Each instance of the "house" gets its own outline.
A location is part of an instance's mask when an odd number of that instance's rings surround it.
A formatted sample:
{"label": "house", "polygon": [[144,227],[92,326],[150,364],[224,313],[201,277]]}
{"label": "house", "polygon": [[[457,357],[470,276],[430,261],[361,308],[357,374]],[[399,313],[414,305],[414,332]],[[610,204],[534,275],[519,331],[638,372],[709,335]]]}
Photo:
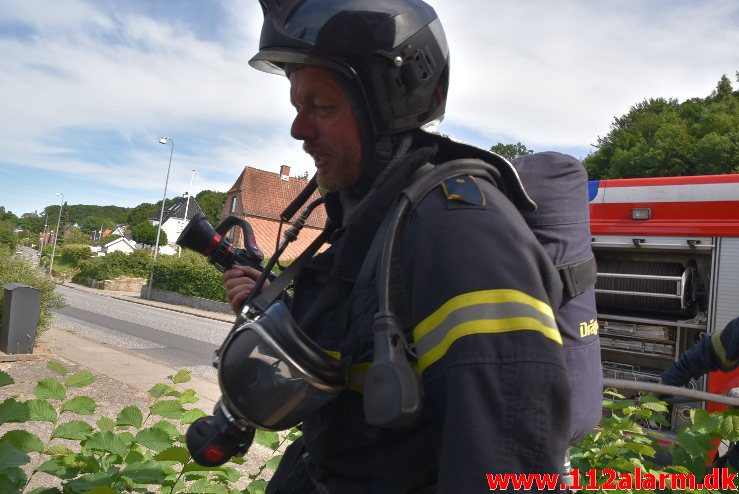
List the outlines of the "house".
{"label": "house", "polygon": [[110,233],[111,235],[115,235],[128,238],[130,239],[130,232],[127,228],[127,225],[123,224],[119,224],[114,227]]}
{"label": "house", "polygon": [[136,248],[136,243],[124,237],[120,237],[107,243],[102,246],[101,252],[105,254],[109,254],[113,252],[123,252],[129,254],[133,252]]}
{"label": "house", "polygon": [[[166,233],[168,244],[174,244],[181,233],[195,214],[203,214],[201,209],[194,198],[186,194],[184,196],[175,198],[173,204],[168,207],[163,213],[161,230]],[[159,223],[160,212],[158,212],[148,220],[156,227]],[[158,252],[163,253],[161,246]]]}
{"label": "house", "polygon": [[[290,167],[282,164],[279,174],[246,166],[232,187],[228,190],[221,218],[232,215],[246,220],[252,227],[257,244],[266,257],[270,257],[275,251],[280,221],[280,215],[287,206],[303,189],[307,185],[308,180],[289,176]],[[297,240],[291,243],[281,257],[282,260],[294,259],[320,234],[327,219],[325,208],[321,205],[316,208],[308,219]],[[237,227],[230,236],[235,246],[243,247],[243,237]],[[315,191],[307,203],[319,197],[319,193]],[[289,228],[288,224],[283,224],[282,232]]]}

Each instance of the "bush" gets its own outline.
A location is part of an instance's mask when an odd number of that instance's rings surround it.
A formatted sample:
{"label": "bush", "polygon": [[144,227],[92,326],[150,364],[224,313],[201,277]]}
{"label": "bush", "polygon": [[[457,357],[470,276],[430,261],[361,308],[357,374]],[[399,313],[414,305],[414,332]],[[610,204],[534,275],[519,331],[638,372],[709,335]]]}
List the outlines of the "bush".
{"label": "bush", "polygon": [[85,244],[65,244],[62,246],[61,253],[61,260],[74,266],[78,266],[81,261],[91,258],[92,252],[89,246]]}
{"label": "bush", "polygon": [[[35,268],[28,262],[0,249],[0,288],[9,283],[20,283],[40,290],[42,295],[40,313],[37,328],[37,336],[47,329],[51,322],[53,309],[64,307],[64,298],[59,294],[55,292],[55,284],[52,278]],[[4,297],[4,290],[0,290],[0,319],[2,316]]]}
{"label": "bush", "polygon": [[181,257],[173,256],[158,256],[154,269],[154,288],[172,291],[183,295],[200,297],[218,301],[226,301],[226,292],[220,272],[207,262],[206,258],[196,253],[188,251],[183,251]]}
{"label": "bush", "polygon": [[120,252],[114,252],[102,257],[97,257],[79,262],[80,271],[75,275],[74,280],[82,282],[88,279],[105,280],[109,280],[125,276],[147,278],[150,272],[152,255],[150,250],[138,249],[131,254],[127,254]]}

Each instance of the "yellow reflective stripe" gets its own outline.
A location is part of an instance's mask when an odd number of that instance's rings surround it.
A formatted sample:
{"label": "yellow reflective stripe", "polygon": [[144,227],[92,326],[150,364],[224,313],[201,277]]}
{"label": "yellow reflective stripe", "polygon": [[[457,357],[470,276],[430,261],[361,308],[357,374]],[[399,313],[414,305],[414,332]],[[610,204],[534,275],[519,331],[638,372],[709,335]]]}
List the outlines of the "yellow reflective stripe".
{"label": "yellow reflective stripe", "polygon": [[711,343],[715,353],[719,359],[720,362],[724,371],[732,368],[737,364],[737,360],[729,360],[726,354],[726,350],[724,345],[720,338],[723,331],[723,329],[711,334]]}
{"label": "yellow reflective stripe", "polygon": [[330,356],[337,360],[341,360],[342,357],[341,352],[337,351],[327,350],[324,349],[324,352]]}
{"label": "yellow reflective stripe", "polygon": [[[413,331],[414,340],[417,341],[438,326],[452,313],[457,310],[475,305],[484,304],[509,303],[520,303],[531,307],[549,318],[554,319],[554,314],[550,306],[544,302],[518,290],[508,289],[496,289],[467,293],[452,298],[416,326]],[[560,343],[559,331],[556,331]]]}
{"label": "yellow reflective stripe", "polygon": [[457,325],[450,330],[438,345],[419,356],[416,366],[417,371],[421,372],[445,355],[452,344],[460,338],[474,334],[495,334],[519,331],[537,331],[557,343],[562,344],[561,336],[558,329],[547,326],[537,319],[526,317],[513,317],[515,318],[479,320],[470,321]]}
{"label": "yellow reflective stripe", "polygon": [[350,365],[347,386],[346,388],[358,393],[362,393],[364,380],[366,375],[369,371],[373,364],[372,362],[362,362]]}

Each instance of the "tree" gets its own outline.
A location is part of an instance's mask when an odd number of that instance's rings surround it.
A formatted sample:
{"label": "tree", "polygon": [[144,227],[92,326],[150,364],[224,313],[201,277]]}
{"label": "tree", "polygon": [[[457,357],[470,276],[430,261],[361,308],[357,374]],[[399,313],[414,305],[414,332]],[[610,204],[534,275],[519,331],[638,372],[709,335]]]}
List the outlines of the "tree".
{"label": "tree", "polygon": [[691,98],[681,103],[674,99],[655,98],[645,100],[631,107],[625,115],[615,118],[608,135],[598,138],[597,151],[585,158],[584,162],[590,177],[594,179],[735,173],[739,172],[739,93],[732,90],[731,82],[726,76],[722,76],[713,92],[707,98]]}
{"label": "tree", "polygon": [[[131,230],[132,239],[138,243],[149,245],[153,245],[156,243],[157,227],[147,221],[143,221],[133,226]],[[159,245],[165,245],[167,242],[166,232],[162,230],[160,233]]]}
{"label": "tree", "polygon": [[500,142],[491,147],[490,151],[503,157],[510,161],[519,156],[531,154],[535,151],[529,149],[523,144],[520,141],[515,144],[504,144]]}
{"label": "tree", "polygon": [[226,193],[207,190],[203,190],[194,197],[206,217],[211,224],[215,226],[220,222],[222,213],[226,199]]}

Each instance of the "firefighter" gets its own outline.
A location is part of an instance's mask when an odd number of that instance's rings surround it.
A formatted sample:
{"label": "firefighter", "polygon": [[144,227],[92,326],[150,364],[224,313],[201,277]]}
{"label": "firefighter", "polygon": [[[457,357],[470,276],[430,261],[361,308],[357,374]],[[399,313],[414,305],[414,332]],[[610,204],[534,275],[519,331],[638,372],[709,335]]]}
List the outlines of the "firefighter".
{"label": "firefighter", "polygon": [[699,342],[684,353],[679,360],[674,362],[661,375],[661,379],[664,384],[675,386],[683,386],[689,383],[691,379],[696,379],[712,371],[720,370],[727,373],[739,366],[739,317],[728,323],[725,328],[710,335],[704,336]]}
{"label": "firefighter", "polygon": [[[443,117],[449,78],[449,54],[443,30],[434,10],[420,0],[286,0],[261,0],[265,16],[258,52],[249,63],[257,69],[286,75],[290,82],[290,99],[297,112],[290,133],[315,160],[317,183],[327,191],[325,197],[331,235],[330,247],[307,263],[296,280],[290,311],[297,325],[326,351],[352,365],[349,388],[303,420],[303,436],[288,448],[266,491],[272,493],[469,493],[490,491],[486,473],[560,473],[569,437],[569,387],[563,359],[562,340],[551,309],[560,305],[562,286],[557,271],[517,210],[533,206],[508,163],[487,152],[423,131],[421,126]],[[388,428],[369,424],[363,408],[363,373],[373,365],[373,321],[379,305],[375,278],[364,284],[358,281],[366,259],[374,255],[370,246],[387,213],[420,167],[469,157],[493,164],[498,171],[495,183],[463,175],[441,179],[415,208],[404,226],[393,295],[424,394],[420,415],[402,427]],[[231,306],[238,312],[259,273],[248,267],[236,267],[223,274]]]}

